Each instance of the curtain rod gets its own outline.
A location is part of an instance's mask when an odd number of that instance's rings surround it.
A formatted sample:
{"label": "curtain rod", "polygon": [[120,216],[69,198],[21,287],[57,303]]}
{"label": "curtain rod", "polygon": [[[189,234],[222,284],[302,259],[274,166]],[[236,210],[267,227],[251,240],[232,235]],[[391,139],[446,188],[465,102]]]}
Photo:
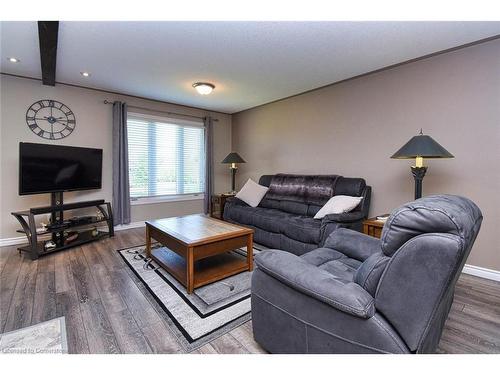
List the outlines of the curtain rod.
{"label": "curtain rod", "polygon": [[[169,115],[173,115],[182,116],[200,119],[204,120],[204,117],[197,116],[185,114],[180,113],[163,111],[159,110],[155,110],[148,108],[136,106],[129,105],[128,107],[138,109],[140,109],[153,112],[163,113]],[[113,104],[113,102],[106,100],[104,100],[104,104]],[[215,118],[211,119],[216,122],[220,121],[219,120]]]}

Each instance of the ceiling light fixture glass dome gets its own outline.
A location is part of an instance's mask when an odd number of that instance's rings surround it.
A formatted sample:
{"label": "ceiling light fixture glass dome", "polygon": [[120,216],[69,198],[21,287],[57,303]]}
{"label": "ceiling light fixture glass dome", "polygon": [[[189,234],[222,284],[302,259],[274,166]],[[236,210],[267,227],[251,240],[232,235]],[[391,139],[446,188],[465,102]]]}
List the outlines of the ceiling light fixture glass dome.
{"label": "ceiling light fixture glass dome", "polygon": [[211,93],[215,87],[216,86],[210,83],[201,82],[197,82],[192,85],[195,88],[199,94],[203,95],[207,95]]}

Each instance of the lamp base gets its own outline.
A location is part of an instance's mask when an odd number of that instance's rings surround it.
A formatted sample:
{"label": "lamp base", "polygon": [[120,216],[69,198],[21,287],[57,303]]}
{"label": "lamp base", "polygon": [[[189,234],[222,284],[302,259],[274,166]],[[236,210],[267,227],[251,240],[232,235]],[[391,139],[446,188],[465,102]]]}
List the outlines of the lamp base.
{"label": "lamp base", "polygon": [[420,167],[412,166],[411,169],[415,182],[415,199],[418,199],[422,197],[422,182],[427,170],[427,167]]}
{"label": "lamp base", "polygon": [[231,167],[232,181],[231,188],[231,192],[235,192],[235,178],[237,170],[238,169],[234,167]]}

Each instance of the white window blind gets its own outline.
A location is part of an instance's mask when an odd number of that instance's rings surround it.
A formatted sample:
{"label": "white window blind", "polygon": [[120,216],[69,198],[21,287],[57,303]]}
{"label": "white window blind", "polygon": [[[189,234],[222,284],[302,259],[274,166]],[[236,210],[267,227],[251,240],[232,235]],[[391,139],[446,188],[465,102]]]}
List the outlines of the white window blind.
{"label": "white window blind", "polygon": [[204,134],[203,124],[179,120],[134,114],[129,113],[127,121],[128,141],[130,193],[131,198],[156,197],[195,194],[204,192],[205,159]]}

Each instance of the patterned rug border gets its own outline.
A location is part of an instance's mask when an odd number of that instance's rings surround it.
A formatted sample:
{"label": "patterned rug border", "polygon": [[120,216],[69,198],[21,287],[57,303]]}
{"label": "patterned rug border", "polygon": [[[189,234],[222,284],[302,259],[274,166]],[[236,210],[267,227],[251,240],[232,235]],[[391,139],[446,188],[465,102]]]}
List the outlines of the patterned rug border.
{"label": "patterned rug border", "polygon": [[[132,266],[121,252],[129,249],[146,246],[146,244],[137,245],[121,248],[116,250],[124,262],[152,297],[168,318],[166,322],[171,330],[174,326],[180,335],[173,332],[175,336],[183,347],[189,352],[195,350],[204,345],[218,338],[250,320],[251,318],[251,311],[232,320],[227,322],[221,326],[195,339],[190,336],[165,305],[157,296],[142,277]],[[216,311],[205,314],[202,313],[179,292],[157,269],[155,273],[159,275],[198,315],[203,318],[211,315],[246,299],[250,298],[250,295],[242,298],[216,310]]]}

